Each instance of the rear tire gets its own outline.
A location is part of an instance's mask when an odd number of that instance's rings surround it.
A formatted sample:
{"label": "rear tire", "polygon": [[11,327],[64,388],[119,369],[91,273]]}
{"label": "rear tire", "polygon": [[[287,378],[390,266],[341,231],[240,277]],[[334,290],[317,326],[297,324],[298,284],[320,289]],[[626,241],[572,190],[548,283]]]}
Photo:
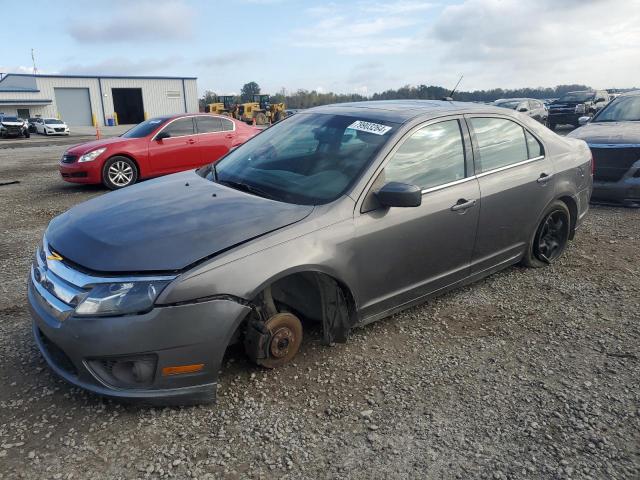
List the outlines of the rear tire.
{"label": "rear tire", "polygon": [[528,246],[527,251],[521,262],[525,266],[533,268],[541,268],[553,263],[559,259],[563,254],[567,246],[570,234],[572,228],[570,211],[565,203],[561,201],[555,201],[548,207],[536,229]]}
{"label": "rear tire", "polygon": [[139,173],[136,164],[129,158],[121,156],[114,156],[107,160],[103,166],[102,175],[102,181],[105,186],[111,190],[114,190],[126,187],[137,182]]}

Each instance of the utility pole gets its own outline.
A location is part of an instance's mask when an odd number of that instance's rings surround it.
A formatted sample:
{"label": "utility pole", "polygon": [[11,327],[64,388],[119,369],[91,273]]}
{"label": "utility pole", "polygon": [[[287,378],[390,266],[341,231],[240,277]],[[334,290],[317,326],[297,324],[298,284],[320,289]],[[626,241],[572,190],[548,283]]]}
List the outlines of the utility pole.
{"label": "utility pole", "polygon": [[31,54],[33,65],[33,74],[34,76],[37,75],[37,70],[35,58],[35,53],[33,47],[31,50]]}

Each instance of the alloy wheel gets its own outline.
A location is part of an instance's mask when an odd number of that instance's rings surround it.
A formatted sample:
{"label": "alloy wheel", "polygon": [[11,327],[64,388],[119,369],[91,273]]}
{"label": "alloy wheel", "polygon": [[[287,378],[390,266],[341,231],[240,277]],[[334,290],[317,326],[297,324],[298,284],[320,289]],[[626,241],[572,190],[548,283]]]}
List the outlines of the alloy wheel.
{"label": "alloy wheel", "polygon": [[535,256],[546,263],[550,263],[557,259],[563,252],[567,242],[569,234],[569,220],[563,210],[556,210],[549,213],[539,230],[535,247]]}
{"label": "alloy wheel", "polygon": [[134,172],[131,166],[127,162],[119,160],[110,165],[107,172],[109,180],[117,187],[123,187],[129,185],[132,181],[134,176]]}

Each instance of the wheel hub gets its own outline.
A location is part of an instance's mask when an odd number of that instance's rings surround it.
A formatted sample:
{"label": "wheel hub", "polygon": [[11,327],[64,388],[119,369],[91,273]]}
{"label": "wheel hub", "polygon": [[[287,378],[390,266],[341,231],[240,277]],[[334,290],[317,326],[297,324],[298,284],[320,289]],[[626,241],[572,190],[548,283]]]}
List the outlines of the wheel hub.
{"label": "wheel hub", "polygon": [[294,334],[288,327],[284,327],[279,329],[273,334],[270,345],[270,351],[271,355],[275,358],[281,358],[286,357],[289,352],[289,347],[294,341]]}

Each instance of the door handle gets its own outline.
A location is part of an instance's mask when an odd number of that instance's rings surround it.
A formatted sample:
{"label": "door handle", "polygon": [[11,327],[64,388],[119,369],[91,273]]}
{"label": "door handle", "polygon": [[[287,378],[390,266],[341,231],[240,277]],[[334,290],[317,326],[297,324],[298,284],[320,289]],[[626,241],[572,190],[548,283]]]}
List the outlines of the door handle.
{"label": "door handle", "polygon": [[476,204],[476,200],[473,200],[459,199],[457,203],[451,207],[451,211],[465,211],[470,208],[475,206]]}
{"label": "door handle", "polygon": [[189,139],[187,142],[190,144],[194,144],[196,143],[195,139]]}
{"label": "door handle", "polygon": [[536,181],[541,184],[545,184],[549,181],[552,176],[551,174],[547,174],[543,172],[544,173],[541,173],[539,178]]}
{"label": "door handle", "polygon": [[227,133],[226,138],[231,139],[232,139],[234,138],[233,134],[228,134]]}

